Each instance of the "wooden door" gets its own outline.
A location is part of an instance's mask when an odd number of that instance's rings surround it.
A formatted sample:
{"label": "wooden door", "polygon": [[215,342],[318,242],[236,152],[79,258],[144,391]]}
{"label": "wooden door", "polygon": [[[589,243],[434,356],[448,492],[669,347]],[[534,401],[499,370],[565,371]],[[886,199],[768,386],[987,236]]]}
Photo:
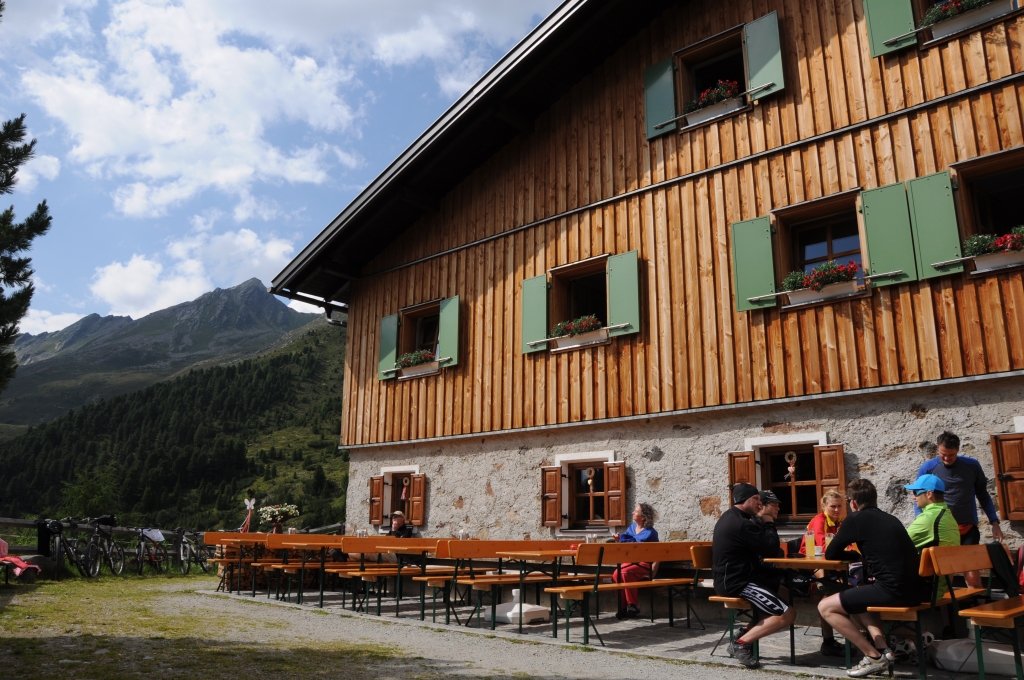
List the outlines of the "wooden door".
{"label": "wooden door", "polygon": [[[817,495],[820,500],[827,490],[835,490],[845,494],[846,485],[844,453],[844,447],[840,444],[814,447],[818,483],[817,488]],[[845,503],[842,516],[846,515],[846,508]]]}
{"label": "wooden door", "polygon": [[605,463],[604,470],[606,497],[606,522],[608,526],[624,526],[626,522],[625,495],[625,463]]}
{"label": "wooden door", "polygon": [[371,525],[381,525],[383,522],[383,508],[384,480],[384,476],[372,476],[369,479],[370,495],[369,520]]}
{"label": "wooden door", "polygon": [[754,451],[744,451],[742,452],[733,452],[728,454],[729,460],[728,466],[729,484],[729,506],[733,505],[732,496],[732,488],[735,484],[742,483],[746,483],[757,486],[757,464]]}
{"label": "wooden door", "polygon": [[1024,520],[1024,434],[992,435],[991,443],[997,486],[997,499],[1003,520]]}
{"label": "wooden door", "polygon": [[421,474],[410,474],[409,513],[408,520],[412,526],[422,526],[425,522],[425,475]]}
{"label": "wooden door", "polygon": [[558,528],[562,526],[562,471],[561,466],[541,467],[542,477],[542,488],[541,492],[542,504],[542,526]]}

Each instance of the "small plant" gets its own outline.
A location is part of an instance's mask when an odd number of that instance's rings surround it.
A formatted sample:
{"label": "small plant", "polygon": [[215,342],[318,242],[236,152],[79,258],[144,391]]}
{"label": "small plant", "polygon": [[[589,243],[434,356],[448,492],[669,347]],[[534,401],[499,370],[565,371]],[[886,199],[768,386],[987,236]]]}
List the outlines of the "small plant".
{"label": "small plant", "polygon": [[862,266],[851,259],[845,266],[830,260],[816,267],[810,272],[806,274],[798,271],[791,272],[783,281],[783,289],[790,292],[807,288],[820,292],[825,286],[837,283],[841,283],[853,280]]}
{"label": "small plant", "polygon": [[279,504],[277,505],[260,507],[259,513],[261,521],[265,523],[280,523],[300,515],[297,505],[289,504]]}
{"label": "small plant", "polygon": [[968,257],[974,257],[992,253],[995,237],[990,234],[978,234],[968,237],[964,242],[964,255]]}
{"label": "small plant", "polygon": [[964,242],[964,255],[968,257],[975,257],[998,253],[1019,252],[1024,250],[1024,225],[1013,228],[1009,234],[997,237],[990,234],[978,234],[968,237]]}
{"label": "small plant", "polygon": [[434,353],[427,350],[418,350],[413,352],[407,353],[400,356],[397,361],[398,368],[407,368],[434,361],[435,357]]}
{"label": "small plant", "polygon": [[555,325],[552,329],[549,337],[554,338],[568,336],[572,337],[600,329],[603,325],[601,321],[594,315],[589,315],[568,321],[563,321]]}
{"label": "small plant", "polygon": [[719,80],[716,85],[707,89],[698,96],[698,98],[687,103],[684,108],[684,113],[692,113],[696,111],[735,97],[740,94],[741,89],[739,83],[735,81],[731,81]]}
{"label": "small plant", "polygon": [[919,27],[923,28],[957,16],[961,14],[981,7],[995,1],[993,0],[945,0],[931,6],[926,12]]}

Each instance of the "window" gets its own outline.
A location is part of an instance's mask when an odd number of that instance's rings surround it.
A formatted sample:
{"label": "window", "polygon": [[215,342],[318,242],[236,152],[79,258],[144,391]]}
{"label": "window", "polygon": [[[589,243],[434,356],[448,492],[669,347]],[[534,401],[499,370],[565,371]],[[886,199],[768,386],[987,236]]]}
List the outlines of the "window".
{"label": "window", "polygon": [[[753,484],[759,488],[772,490],[780,499],[780,519],[803,523],[818,513],[821,498],[827,490],[834,489],[844,493],[846,485],[843,445],[814,444],[805,440],[786,444],[754,445],[753,450],[729,453],[729,486],[742,482]],[[765,438],[772,440],[786,439],[787,436]],[[791,463],[796,470],[791,474],[789,468]],[[819,441],[824,439],[823,432]]]}
{"label": "window", "polygon": [[395,511],[402,511],[411,526],[421,526],[425,524],[425,510],[426,482],[425,475],[419,473],[419,466],[408,467],[382,468],[380,475],[370,477],[368,481],[369,489],[369,521],[371,525],[381,526],[383,530],[391,526],[391,517]]}
{"label": "window", "polygon": [[793,226],[795,251],[794,257],[795,269],[810,273],[817,266],[829,260],[835,260],[844,264],[851,260],[861,264],[861,251],[859,231],[856,215],[851,212],[845,212]]}
{"label": "window", "polygon": [[440,300],[408,309],[402,311],[400,323],[401,333],[399,349],[399,355],[420,350],[426,350],[437,356],[437,349],[440,325]]}
{"label": "window", "polygon": [[614,461],[614,451],[578,454],[558,454],[555,458],[555,465],[541,468],[542,523],[545,527],[582,530],[621,526],[626,524],[625,494],[626,480],[625,463]]}
{"label": "window", "polygon": [[915,45],[922,39],[926,44],[933,40],[942,40],[997,20],[1018,8],[1012,0],[995,0],[972,12],[964,12],[948,21],[941,21],[924,30],[916,30],[931,6],[936,4],[935,0],[863,0],[872,58]]}
{"label": "window", "polygon": [[596,525],[604,526],[606,517],[605,506],[606,496],[604,467],[599,464],[583,464],[569,465],[570,489],[571,493],[570,508],[571,506],[570,521],[573,527],[583,529]]}
{"label": "window", "polygon": [[742,28],[737,28],[704,41],[680,51],[676,55],[677,59],[679,90],[682,110],[686,110],[687,104],[696,100],[702,92],[715,86],[721,80],[743,84],[747,81],[742,48]]}
{"label": "window", "polygon": [[954,166],[959,187],[958,195],[964,235],[983,234],[1004,235],[1009,233],[1013,228],[1024,224],[1024,202],[1020,198],[1024,192],[1024,149],[1020,148],[962,162]]}
{"label": "window", "polygon": [[383,318],[380,323],[378,370],[378,380],[386,380],[402,376],[396,362],[401,355],[420,350],[426,350],[434,354],[436,364],[430,373],[416,372],[421,375],[436,374],[440,369],[453,367],[458,364],[460,326],[459,322],[460,298],[456,297],[432,301],[404,308],[397,313]]}
{"label": "window", "polygon": [[991,441],[997,491],[997,499],[1002,519],[1010,521],[1019,521],[1024,519],[1024,462],[1024,432],[1014,434],[992,435]]}
{"label": "window", "polygon": [[[613,337],[640,332],[640,304],[639,263],[637,250],[617,255],[602,255],[551,269],[545,274],[522,281],[522,350],[524,354],[542,351],[566,351],[608,342]],[[601,322],[603,338],[583,340],[581,345],[575,339],[549,340],[552,328],[558,323],[593,314]]]}

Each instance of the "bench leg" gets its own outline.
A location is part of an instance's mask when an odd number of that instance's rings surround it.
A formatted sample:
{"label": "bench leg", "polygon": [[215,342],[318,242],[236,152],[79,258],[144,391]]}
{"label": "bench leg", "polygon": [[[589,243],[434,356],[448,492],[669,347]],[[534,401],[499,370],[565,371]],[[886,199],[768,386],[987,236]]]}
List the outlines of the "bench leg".
{"label": "bench leg", "polygon": [[[588,629],[592,627],[594,632],[602,646],[606,646],[593,620],[590,615],[589,597],[589,593],[584,593],[582,605],[582,613],[584,621],[584,646],[589,643]],[[599,593],[597,596],[599,602]]]}
{"label": "bench leg", "polygon": [[731,643],[733,640],[733,630],[735,615],[734,610],[729,609],[729,626],[728,630],[724,631],[712,649],[709,656],[714,656],[715,652],[728,633]]}
{"label": "bench leg", "polygon": [[651,619],[651,623],[653,624],[655,619],[654,604],[654,588],[648,588],[649,593],[650,597]]}
{"label": "bench leg", "polygon": [[425,596],[426,582],[420,582],[420,620],[423,621],[425,620]]}
{"label": "bench leg", "polygon": [[1014,619],[1014,626],[1011,631],[1012,637],[1015,664],[1016,676],[1017,680],[1024,680],[1024,668],[1022,668],[1021,653],[1018,632],[1017,619]]}
{"label": "bench leg", "polygon": [[[673,593],[674,589],[669,585],[668,592],[668,603],[669,623],[670,627],[674,627],[674,618],[673,597]],[[653,612],[653,601],[652,603],[652,614]]]}
{"label": "bench leg", "polygon": [[376,583],[377,589],[377,596],[376,615],[379,617],[381,614],[381,602],[383,590],[384,586],[386,586],[386,577],[378,578]]}
{"label": "bench leg", "polygon": [[919,672],[920,680],[927,680],[927,662],[923,645],[922,630],[921,626],[920,615],[918,615],[915,624],[916,647],[917,645]]}
{"label": "bench leg", "polygon": [[551,616],[552,624],[552,637],[556,640],[558,637],[557,610],[556,595],[551,592],[550,597]]}
{"label": "bench leg", "polygon": [[977,625],[974,626],[976,649],[977,661],[979,677],[979,680],[985,680],[985,674],[983,652],[983,647],[981,627]]}

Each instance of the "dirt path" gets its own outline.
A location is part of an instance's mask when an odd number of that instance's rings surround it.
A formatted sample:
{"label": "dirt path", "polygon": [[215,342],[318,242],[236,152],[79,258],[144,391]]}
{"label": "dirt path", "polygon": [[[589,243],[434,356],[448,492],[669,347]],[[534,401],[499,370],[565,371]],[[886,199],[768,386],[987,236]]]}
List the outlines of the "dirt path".
{"label": "dirt path", "polygon": [[469,633],[456,630],[395,624],[381,619],[336,614],[199,593],[213,589],[215,582],[208,577],[152,577],[145,579],[107,579],[0,588],[0,665],[10,677],[56,677],[104,678],[189,676],[218,678],[339,676],[349,680],[360,678],[645,678],[744,679],[785,677],[778,673],[749,672],[734,668],[676,662]]}

